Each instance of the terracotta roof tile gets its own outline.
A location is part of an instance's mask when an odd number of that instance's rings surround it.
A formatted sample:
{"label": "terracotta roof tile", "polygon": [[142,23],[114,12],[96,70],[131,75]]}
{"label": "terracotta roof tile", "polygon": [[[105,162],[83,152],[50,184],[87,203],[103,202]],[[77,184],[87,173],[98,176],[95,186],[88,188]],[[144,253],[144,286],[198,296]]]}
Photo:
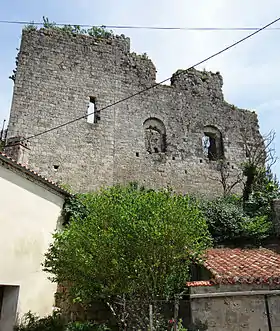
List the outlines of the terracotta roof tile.
{"label": "terracotta roof tile", "polygon": [[189,281],[191,282],[187,282],[186,284],[188,287],[203,286],[210,286],[214,284],[210,281]]}
{"label": "terracotta roof tile", "polygon": [[[206,259],[203,264],[211,273],[214,277],[209,281],[209,285],[220,283],[224,284],[247,283],[254,283],[258,284],[265,283],[270,284],[268,283],[280,284],[280,255],[273,251],[264,248],[254,249],[232,249],[226,248],[224,249],[209,249],[206,254]],[[199,280],[198,282],[188,282],[186,286],[203,286]]]}

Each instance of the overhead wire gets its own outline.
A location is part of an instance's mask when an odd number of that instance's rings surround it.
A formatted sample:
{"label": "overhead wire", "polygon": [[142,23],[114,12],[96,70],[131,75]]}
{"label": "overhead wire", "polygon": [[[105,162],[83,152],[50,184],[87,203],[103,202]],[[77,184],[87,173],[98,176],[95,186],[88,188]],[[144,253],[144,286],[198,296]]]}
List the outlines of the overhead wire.
{"label": "overhead wire", "polygon": [[[168,30],[199,31],[256,31],[260,29],[260,27],[181,27],[149,26],[127,25],[99,25],[81,24],[59,23],[55,23],[56,26],[67,26],[69,25],[74,26],[78,26],[82,28],[91,27],[103,28],[114,29],[133,29],[154,30]],[[40,26],[44,26],[45,22],[22,21],[4,20],[0,20],[0,24],[10,24],[27,25],[31,25],[29,24]],[[273,27],[266,30],[280,30],[280,27]]]}
{"label": "overhead wire", "polygon": [[[199,65],[204,63],[209,60],[219,55],[241,43],[276,23],[280,21],[280,17],[275,20],[267,24],[256,31],[250,34],[245,37],[240,39],[232,44],[213,54],[203,60],[200,61],[190,67],[175,74],[171,77],[169,77],[144,89],[139,91],[124,98],[114,102],[100,109],[99,108],[99,112],[109,108],[126,101],[132,98],[148,91],[166,82],[175,76],[178,76]],[[73,123],[82,119],[86,118],[95,113],[92,112],[61,124],[59,125],[38,133],[23,139],[23,141],[31,139],[61,128],[65,126]]]}

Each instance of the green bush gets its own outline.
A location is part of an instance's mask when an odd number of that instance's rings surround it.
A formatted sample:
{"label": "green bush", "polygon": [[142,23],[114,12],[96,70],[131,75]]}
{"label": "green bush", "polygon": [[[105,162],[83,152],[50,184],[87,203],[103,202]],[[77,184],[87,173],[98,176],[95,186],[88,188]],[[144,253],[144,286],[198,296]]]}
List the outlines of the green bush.
{"label": "green bush", "polygon": [[40,318],[30,312],[26,314],[25,314],[22,319],[19,325],[18,325],[13,329],[16,331],[65,331],[66,329],[66,323],[59,313],[54,313],[53,315],[41,318]]}
{"label": "green bush", "polygon": [[55,313],[49,316],[41,318],[30,312],[25,314],[22,319],[20,323],[13,329],[16,331],[109,331],[110,329],[104,324],[97,324],[93,322],[73,322],[67,323],[59,313]]}
{"label": "green bush", "polygon": [[272,227],[272,222],[268,215],[258,215],[257,212],[253,213],[247,213],[243,208],[242,199],[234,195],[229,197],[219,198],[212,201],[203,201],[201,204],[208,226],[210,232],[216,244],[235,244],[250,243],[255,244],[266,238],[270,235]]}
{"label": "green bush", "polygon": [[[88,35],[95,38],[100,39],[109,39],[115,36],[112,30],[107,30],[105,26],[99,26],[101,27],[94,26],[88,29],[83,29],[78,25],[73,25],[75,26],[70,25],[58,26],[55,22],[51,22],[47,17],[43,16],[43,28],[57,31],[62,32],[66,34],[72,35],[76,35],[80,34],[84,35]],[[24,29],[26,31],[32,31],[37,30],[37,26],[32,22],[31,23],[25,26]],[[121,35],[122,39],[126,36]]]}
{"label": "green bush", "polygon": [[244,206],[244,209],[247,214],[251,216],[267,216],[271,221],[273,212],[272,205],[272,201],[275,199],[279,199],[280,197],[279,183],[269,170],[263,169],[258,172],[258,178],[255,184],[254,183],[253,191]]}
{"label": "green bush", "polygon": [[[45,270],[49,272],[54,276],[53,280],[63,283],[65,281],[71,282],[72,295],[76,298],[80,298],[83,302],[114,295],[132,294],[147,298],[171,296],[184,288],[187,277],[190,260],[194,255],[200,256],[211,243],[206,223],[198,206],[187,196],[177,195],[172,192],[164,190],[159,191],[147,190],[130,185],[126,187],[117,186],[91,193],[81,195],[76,202],[68,200],[67,213],[71,215],[69,224],[64,231],[55,234],[54,241],[46,255]],[[71,214],[71,202],[73,203]]]}
{"label": "green bush", "polygon": [[105,324],[97,324],[90,322],[72,322],[67,325],[67,331],[108,331],[112,329],[108,328]]}

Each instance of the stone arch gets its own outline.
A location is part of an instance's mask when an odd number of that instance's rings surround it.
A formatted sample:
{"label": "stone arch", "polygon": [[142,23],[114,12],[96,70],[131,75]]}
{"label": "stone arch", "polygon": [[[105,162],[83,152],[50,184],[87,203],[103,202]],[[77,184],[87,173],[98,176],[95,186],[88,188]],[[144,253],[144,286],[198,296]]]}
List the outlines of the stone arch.
{"label": "stone arch", "polygon": [[202,139],[203,152],[208,158],[208,159],[212,161],[217,160],[224,158],[224,154],[223,139],[222,134],[219,129],[214,126],[210,125],[204,127],[204,135]]}
{"label": "stone arch", "polygon": [[146,149],[150,154],[155,153],[165,153],[166,149],[166,131],[164,123],[159,119],[157,118],[151,117],[144,121],[143,125],[144,131],[145,145]]}

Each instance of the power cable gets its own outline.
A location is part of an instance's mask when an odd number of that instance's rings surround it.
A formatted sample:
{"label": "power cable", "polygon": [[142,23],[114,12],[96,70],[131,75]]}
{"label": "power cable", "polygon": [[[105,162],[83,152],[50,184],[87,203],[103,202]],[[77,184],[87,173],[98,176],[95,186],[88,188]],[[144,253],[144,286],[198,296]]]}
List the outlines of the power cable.
{"label": "power cable", "polygon": [[[83,28],[90,27],[102,28],[115,29],[131,29],[154,30],[175,30],[196,31],[256,31],[260,29],[260,27],[173,27],[151,26],[145,26],[123,25],[100,25],[80,24],[75,25]],[[0,24],[10,24],[27,25],[32,24],[42,26],[45,24],[42,22],[16,21],[0,20]],[[75,26],[74,24],[64,23],[55,23],[56,26],[66,26],[68,25]],[[280,30],[279,26],[274,28],[266,29],[268,30]]]}
{"label": "power cable", "polygon": [[[173,75],[174,78],[174,76],[178,76],[199,65],[219,55],[241,43],[274,24],[279,21],[280,21],[280,17],[275,20],[264,26],[256,31],[221,50],[217,52],[203,60],[198,62],[192,66],[178,73]],[[110,104],[100,109],[99,108],[99,112],[114,106],[118,104],[128,100],[149,90],[150,90],[166,82],[172,78],[173,77],[168,77],[170,78],[165,79],[158,83],[156,83],[146,88],[117,101]],[[28,137],[23,139],[23,141],[27,140],[32,139],[60,128],[73,123],[82,119],[86,118],[91,115],[95,113],[91,111],[91,113],[84,115],[64,123],[41,132]]]}

